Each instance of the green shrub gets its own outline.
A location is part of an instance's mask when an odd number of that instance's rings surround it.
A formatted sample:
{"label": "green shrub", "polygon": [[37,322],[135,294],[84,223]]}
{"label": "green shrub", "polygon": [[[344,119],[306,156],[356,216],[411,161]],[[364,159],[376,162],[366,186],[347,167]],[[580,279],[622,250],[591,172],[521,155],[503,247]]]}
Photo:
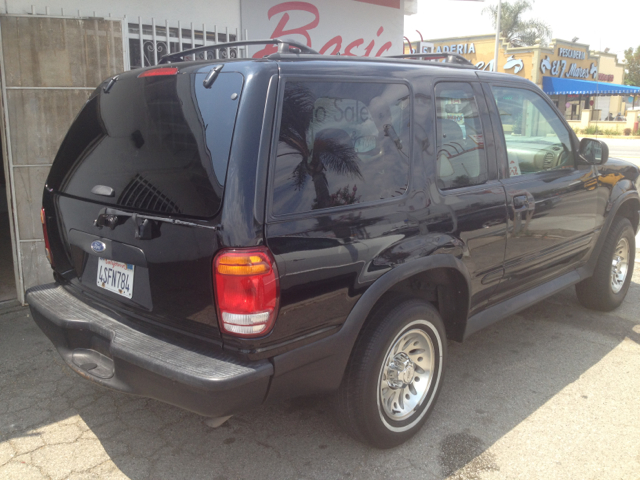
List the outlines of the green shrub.
{"label": "green shrub", "polygon": [[603,134],[603,130],[602,130],[596,125],[591,125],[582,131],[586,135],[599,135]]}

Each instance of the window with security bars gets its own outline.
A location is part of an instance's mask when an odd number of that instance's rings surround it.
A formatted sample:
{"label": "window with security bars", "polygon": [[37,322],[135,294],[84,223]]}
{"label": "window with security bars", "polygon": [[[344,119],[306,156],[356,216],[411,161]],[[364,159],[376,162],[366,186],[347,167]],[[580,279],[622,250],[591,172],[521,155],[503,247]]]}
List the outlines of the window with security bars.
{"label": "window with security bars", "polygon": [[[178,27],[169,26],[167,21],[164,25],[145,24],[139,23],[128,23],[129,67],[133,69],[156,65],[164,55],[204,46],[214,46],[220,43],[233,42],[241,39],[242,35],[235,28],[232,34],[227,27],[219,31],[215,26],[213,30],[207,29],[205,25],[197,30],[192,23],[187,27],[178,22]],[[237,58],[246,56],[246,50],[243,46],[236,48],[227,48],[215,49],[197,54],[195,58],[186,56],[186,60],[193,60],[223,58]]]}

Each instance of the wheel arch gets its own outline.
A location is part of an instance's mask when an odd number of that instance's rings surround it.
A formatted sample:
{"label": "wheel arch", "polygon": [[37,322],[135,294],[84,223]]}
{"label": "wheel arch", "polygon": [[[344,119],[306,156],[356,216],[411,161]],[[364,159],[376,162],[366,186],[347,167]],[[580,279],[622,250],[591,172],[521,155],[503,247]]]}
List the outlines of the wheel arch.
{"label": "wheel arch", "polygon": [[[373,282],[357,301],[339,331],[334,334],[312,343],[272,358],[274,366],[274,375],[266,401],[271,402],[302,395],[333,392],[338,389],[357,339],[375,307],[385,300],[386,296],[401,292],[406,294],[407,285],[414,281],[440,281],[443,290],[437,295],[443,298],[438,305],[438,310],[442,313],[440,306],[446,304],[443,319],[448,338],[462,340],[468,314],[470,277],[465,266],[458,258],[448,254],[437,254],[424,257],[396,266]],[[461,292],[464,301],[460,303],[458,296]],[[422,298],[414,292],[412,296]],[[456,301],[448,301],[453,297]]]}
{"label": "wheel arch", "polygon": [[611,200],[607,206],[607,211],[602,229],[586,266],[587,276],[591,276],[595,268],[600,253],[613,223],[614,219],[621,216],[630,219],[635,232],[637,233],[639,224],[640,196],[636,190],[628,190],[615,198],[615,200]]}
{"label": "wheel arch", "polygon": [[635,232],[638,233],[640,206],[640,200],[637,196],[629,195],[623,200],[617,209],[614,216],[621,216],[629,219]]}

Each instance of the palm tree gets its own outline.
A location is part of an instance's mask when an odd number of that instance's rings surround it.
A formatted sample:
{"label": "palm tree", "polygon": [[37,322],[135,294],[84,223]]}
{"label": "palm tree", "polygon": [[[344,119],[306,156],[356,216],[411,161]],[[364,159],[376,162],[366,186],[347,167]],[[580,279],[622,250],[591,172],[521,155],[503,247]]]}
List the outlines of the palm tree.
{"label": "palm tree", "polygon": [[[523,20],[522,18],[524,13],[532,9],[532,1],[526,0],[516,0],[512,3],[502,2],[500,24],[501,30],[500,35],[513,47],[529,46],[537,43],[536,40],[540,40],[543,45],[548,43],[552,34],[550,27],[543,20],[535,19]],[[493,19],[493,26],[496,27],[497,7],[496,5],[484,8],[483,13],[490,13]]]}
{"label": "palm tree", "polygon": [[339,129],[325,129],[316,134],[312,144],[309,137],[311,130],[315,100],[313,93],[305,86],[300,83],[291,82],[286,84],[283,106],[279,141],[285,143],[295,150],[301,157],[301,162],[293,169],[292,176],[295,190],[299,190],[303,188],[309,176],[314,184],[316,199],[313,204],[314,209],[326,208],[331,206],[335,203],[335,199],[343,197],[330,194],[325,172],[329,170],[339,174],[362,178],[361,172],[357,162],[359,158],[353,147],[351,140],[347,133]]}

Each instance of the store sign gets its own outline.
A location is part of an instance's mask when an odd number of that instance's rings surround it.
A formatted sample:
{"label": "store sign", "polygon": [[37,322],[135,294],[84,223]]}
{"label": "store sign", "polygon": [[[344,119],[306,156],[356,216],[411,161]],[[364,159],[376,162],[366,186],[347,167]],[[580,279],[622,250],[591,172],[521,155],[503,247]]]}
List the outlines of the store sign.
{"label": "store sign", "polygon": [[540,71],[544,74],[546,74],[548,70],[552,76],[572,78],[579,78],[586,79],[591,76],[596,79],[598,72],[597,64],[593,62],[587,67],[582,67],[575,63],[570,64],[570,66],[566,60],[551,60],[548,55],[540,62]]}
{"label": "store sign", "polygon": [[[242,29],[248,31],[250,38],[289,38],[304,44],[323,54],[334,54],[369,57],[403,53],[403,44],[404,12],[400,7],[401,3],[392,1],[332,0],[292,1],[284,2],[276,0],[241,0],[241,15]],[[249,52],[254,58],[259,58],[277,51],[277,47],[273,45],[250,47]]]}
{"label": "store sign", "polygon": [[494,60],[496,59],[491,60],[485,64],[485,62],[484,61],[480,61],[475,64],[475,66],[478,70],[489,71],[493,71],[494,67]]}
{"label": "store sign", "polygon": [[462,55],[467,53],[469,54],[476,53],[475,47],[474,43],[466,43],[464,44],[457,44],[438,46],[435,53],[457,53]]}
{"label": "store sign", "polygon": [[[513,69],[513,73],[517,74],[524,68],[524,64],[523,60],[515,58],[512,54],[507,60],[503,68],[505,71]],[[484,61],[477,62],[475,65],[478,70],[493,71],[494,59],[492,60],[486,63],[486,65]]]}
{"label": "store sign", "polygon": [[513,54],[507,60],[507,61],[504,66],[504,71],[512,69],[515,71],[512,73],[516,74],[524,68],[524,64],[522,60],[520,59],[515,59]]}
{"label": "store sign", "polygon": [[598,80],[600,81],[613,82],[614,78],[614,75],[610,74],[605,74],[599,73],[598,76]]}
{"label": "store sign", "polygon": [[433,43],[429,42],[419,42],[417,52],[412,52],[415,53],[432,53],[434,47]]}
{"label": "store sign", "polygon": [[558,48],[558,56],[560,57],[564,57],[579,60],[583,60],[587,57],[584,51],[568,49],[569,48]]}

